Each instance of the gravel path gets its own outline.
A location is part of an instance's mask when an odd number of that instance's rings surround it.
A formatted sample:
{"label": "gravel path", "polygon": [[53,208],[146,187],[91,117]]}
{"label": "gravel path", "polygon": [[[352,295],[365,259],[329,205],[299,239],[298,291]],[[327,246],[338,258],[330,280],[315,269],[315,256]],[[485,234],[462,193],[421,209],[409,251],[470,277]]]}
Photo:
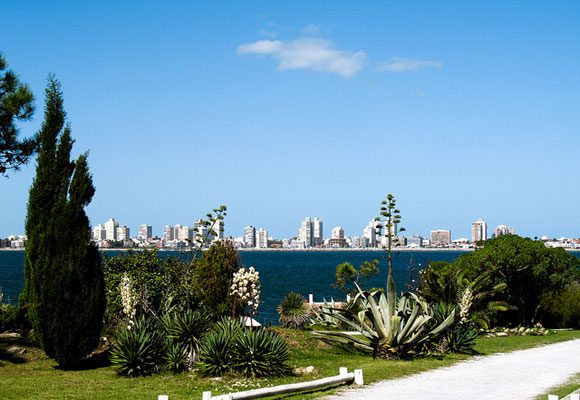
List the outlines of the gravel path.
{"label": "gravel path", "polygon": [[551,387],[564,383],[572,376],[580,372],[580,339],[529,349],[474,358],[454,365],[402,378],[375,383],[360,389],[348,390],[337,395],[324,398],[338,400],[363,399],[408,400],[419,399],[423,400],[466,399],[531,399],[545,392]]}

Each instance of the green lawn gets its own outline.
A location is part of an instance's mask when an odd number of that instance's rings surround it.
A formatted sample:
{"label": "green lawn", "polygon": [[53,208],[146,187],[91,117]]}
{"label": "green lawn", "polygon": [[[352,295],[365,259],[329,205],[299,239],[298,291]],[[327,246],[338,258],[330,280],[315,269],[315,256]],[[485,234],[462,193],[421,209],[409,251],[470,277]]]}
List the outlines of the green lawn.
{"label": "green lawn", "polygon": [[[30,346],[23,362],[0,355],[0,399],[28,399],[32,398],[55,399],[118,399],[122,398],[139,399],[156,399],[158,394],[167,394],[171,400],[184,399],[201,399],[203,391],[211,390],[215,395],[254,388],[315,379],[338,374],[338,367],[345,366],[351,370],[361,368],[364,372],[365,383],[399,377],[451,364],[469,357],[462,355],[453,355],[442,357],[428,357],[410,361],[374,360],[370,356],[331,346],[311,337],[310,333],[280,329],[276,329],[285,336],[292,352],[291,364],[298,367],[313,366],[318,370],[310,376],[297,376],[282,378],[265,378],[253,380],[239,377],[232,377],[220,379],[199,378],[195,373],[174,375],[170,373],[157,374],[149,377],[127,378],[118,376],[114,369],[101,360],[102,365],[82,370],[66,371],[55,368],[55,363],[45,357],[41,350]],[[531,336],[521,337],[480,338],[475,349],[482,354],[509,351],[572,339],[580,338],[580,331],[567,331],[548,336],[535,337]],[[329,393],[333,389],[312,393],[288,395],[286,398],[298,399],[313,398]],[[0,343],[0,348],[7,347],[7,343]]]}

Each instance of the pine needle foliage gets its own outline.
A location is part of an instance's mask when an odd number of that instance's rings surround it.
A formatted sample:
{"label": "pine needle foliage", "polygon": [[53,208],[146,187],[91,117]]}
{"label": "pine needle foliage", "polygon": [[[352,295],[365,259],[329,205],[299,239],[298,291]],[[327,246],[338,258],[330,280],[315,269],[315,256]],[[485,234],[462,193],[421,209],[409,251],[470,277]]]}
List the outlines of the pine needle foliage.
{"label": "pine needle foliage", "polygon": [[87,154],[83,154],[74,162],[69,161],[73,142],[70,133],[70,126],[65,123],[66,116],[63,106],[63,100],[60,83],[50,75],[46,93],[46,108],[44,121],[40,133],[40,149],[34,182],[30,190],[26,228],[27,237],[25,265],[25,287],[19,301],[21,307],[26,308],[36,336],[45,353],[63,366],[71,365],[94,350],[98,344],[101,331],[105,304],[103,275],[98,250],[92,243],[89,221],[83,208],[90,203],[95,191],[87,163]]}
{"label": "pine needle foliage", "polygon": [[32,93],[27,85],[20,82],[17,74],[10,70],[7,70],[7,64],[1,52],[0,54],[0,175],[7,175],[8,170],[18,170],[22,165],[26,164],[33,154],[37,151],[39,139],[38,135],[21,140],[18,139],[19,131],[15,123],[17,121],[26,121],[31,119],[34,112],[34,98]]}

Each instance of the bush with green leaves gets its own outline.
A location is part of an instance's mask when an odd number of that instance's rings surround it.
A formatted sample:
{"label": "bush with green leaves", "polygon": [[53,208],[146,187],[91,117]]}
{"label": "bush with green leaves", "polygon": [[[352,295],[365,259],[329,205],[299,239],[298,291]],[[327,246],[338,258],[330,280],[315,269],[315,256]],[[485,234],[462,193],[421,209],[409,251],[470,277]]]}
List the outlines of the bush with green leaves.
{"label": "bush with green leaves", "polygon": [[277,308],[278,313],[280,316],[280,321],[284,327],[294,329],[303,329],[310,319],[310,309],[306,304],[304,296],[294,292],[287,294]]}
{"label": "bush with green leaves", "polygon": [[275,332],[263,329],[252,329],[245,327],[239,320],[229,321],[222,319],[214,331],[202,341],[200,353],[200,361],[197,365],[202,374],[208,376],[219,376],[228,373],[240,373],[247,376],[259,377],[264,376],[279,376],[289,374],[290,368],[287,363],[289,359],[289,353],[283,338]]}
{"label": "bush with green leaves", "polygon": [[546,326],[557,328],[569,328],[580,329],[580,284],[576,281],[571,283],[560,293],[551,292],[544,295],[542,299],[542,307],[544,311],[543,319]]}
{"label": "bush with green leaves", "polygon": [[552,314],[546,297],[554,297],[564,292],[570,283],[580,279],[580,259],[561,248],[547,248],[542,242],[513,235],[507,235],[485,241],[484,247],[470,253],[461,255],[453,264],[442,263],[428,267],[423,274],[423,285],[419,292],[430,301],[437,302],[441,301],[454,302],[465,287],[465,282],[474,282],[480,278],[478,285],[472,285],[474,296],[473,314],[480,313],[481,321],[490,326],[531,326],[538,322],[548,322],[552,325],[558,325],[557,315]]}
{"label": "bush with green leaves", "polygon": [[[467,320],[463,321],[460,319],[454,319],[453,324],[438,336],[427,342],[427,348],[432,351],[444,354],[448,352],[463,354],[473,354],[475,344],[478,334],[471,321]],[[439,303],[431,306],[434,320],[439,324],[446,320],[453,311],[458,316],[460,312],[457,305],[452,305],[444,303]]]}
{"label": "bush with green leaves", "polygon": [[346,309],[333,309],[329,311],[332,316],[349,326],[351,330],[362,333],[362,338],[348,333],[332,331],[315,331],[316,334],[327,340],[349,345],[358,349],[371,351],[374,358],[401,358],[420,353],[423,345],[426,341],[437,336],[451,326],[455,317],[455,310],[440,324],[436,324],[429,306],[426,302],[413,293],[406,292],[397,300],[395,284],[391,274],[389,275],[386,293],[381,291],[377,292],[366,292],[358,287],[359,292],[354,299],[363,309],[359,313]]}
{"label": "bush with green leaves", "polygon": [[234,304],[233,298],[230,294],[230,289],[234,273],[239,270],[240,264],[237,252],[230,241],[220,241],[212,244],[208,250],[204,252],[201,258],[195,262],[193,266],[192,287],[193,294],[198,305],[209,315],[212,320],[216,321],[222,316],[227,316],[232,315]]}
{"label": "bush with green leaves", "polygon": [[166,352],[166,344],[157,323],[152,319],[145,319],[145,317],[141,317],[132,325],[119,329],[114,338],[114,344],[110,354],[110,360],[114,367],[116,367],[120,374],[133,377],[136,376],[148,375],[160,368],[163,363]]}
{"label": "bush with green leaves", "polygon": [[274,332],[263,329],[251,330],[245,329],[243,333],[235,336],[232,348],[232,363],[234,370],[247,376],[257,377],[268,376],[281,376],[287,374],[290,370],[287,362],[289,359],[289,353],[284,340],[280,335]]}
{"label": "bush with green leaves", "polygon": [[183,349],[185,360],[185,368],[190,369],[199,359],[198,354],[202,337],[210,330],[210,319],[206,314],[199,310],[186,309],[182,311],[175,311],[165,314],[161,319],[162,325],[168,339],[171,344],[172,358],[177,359],[176,354],[178,347]]}
{"label": "bush with green leaves", "polygon": [[118,319],[123,319],[123,307],[121,295],[121,290],[123,277],[129,277],[138,299],[137,310],[137,316],[145,314],[152,315],[146,311],[152,311],[156,314],[161,312],[167,299],[175,296],[175,279],[172,279],[177,264],[181,261],[170,258],[161,258],[156,249],[136,252],[129,251],[121,256],[110,257],[105,253],[103,265],[104,270],[107,305],[105,317],[108,325],[115,325]]}

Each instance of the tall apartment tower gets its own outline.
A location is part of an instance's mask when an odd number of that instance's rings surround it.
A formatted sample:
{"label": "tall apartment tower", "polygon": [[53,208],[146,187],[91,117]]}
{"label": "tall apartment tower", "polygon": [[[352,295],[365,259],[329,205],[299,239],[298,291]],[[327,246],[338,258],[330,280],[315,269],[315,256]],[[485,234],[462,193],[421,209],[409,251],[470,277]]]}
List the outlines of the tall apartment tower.
{"label": "tall apartment tower", "polygon": [[145,240],[153,238],[152,237],[152,226],[145,224],[141,225],[139,227],[138,237]]}
{"label": "tall apartment tower", "polygon": [[255,227],[251,226],[247,226],[244,230],[243,242],[245,247],[252,248],[256,247],[256,232]]}
{"label": "tall apartment tower", "polygon": [[313,243],[313,232],[312,222],[310,217],[307,217],[302,221],[301,226],[298,230],[298,240],[304,242],[306,245],[306,247],[312,247]]}
{"label": "tall apartment tower", "polygon": [[323,222],[317,218],[314,218],[312,222],[312,245],[315,246],[320,245],[324,243],[323,234]]}
{"label": "tall apartment tower", "polygon": [[106,230],[104,226],[105,225],[100,224],[93,228],[93,239],[96,240],[105,240],[106,238]]}
{"label": "tall apartment tower", "polygon": [[117,240],[120,241],[125,241],[130,239],[130,228],[129,228],[126,226],[122,226],[117,228]]}
{"label": "tall apartment tower", "polygon": [[343,228],[339,226],[332,229],[332,239],[344,239],[344,232]]}
{"label": "tall apartment tower", "polygon": [[483,220],[481,219],[477,221],[472,223],[472,242],[475,243],[481,240],[487,240],[487,223]]}
{"label": "tall apartment tower", "polygon": [[268,246],[268,231],[263,229],[264,228],[260,228],[256,233],[256,248],[267,248]]}
{"label": "tall apartment tower", "polygon": [[434,230],[432,231],[431,232],[431,243],[430,241],[431,246],[449,246],[451,242],[451,234],[450,230]]}
{"label": "tall apartment tower", "polygon": [[173,226],[169,225],[165,225],[163,229],[163,241],[167,242],[168,241],[174,240],[174,230]]}
{"label": "tall apartment tower", "polygon": [[494,236],[497,237],[498,237],[510,234],[514,234],[514,232],[515,232],[513,227],[511,227],[503,225],[500,225],[496,227],[494,231]]}
{"label": "tall apartment tower", "polygon": [[112,240],[116,241],[117,239],[117,228],[119,227],[119,223],[114,220],[114,218],[110,218],[104,225],[106,232],[106,240]]}
{"label": "tall apartment tower", "polygon": [[363,233],[363,237],[367,238],[368,240],[368,245],[371,247],[376,247],[380,234],[380,230],[378,229],[379,221],[371,220],[368,225],[364,228]]}

